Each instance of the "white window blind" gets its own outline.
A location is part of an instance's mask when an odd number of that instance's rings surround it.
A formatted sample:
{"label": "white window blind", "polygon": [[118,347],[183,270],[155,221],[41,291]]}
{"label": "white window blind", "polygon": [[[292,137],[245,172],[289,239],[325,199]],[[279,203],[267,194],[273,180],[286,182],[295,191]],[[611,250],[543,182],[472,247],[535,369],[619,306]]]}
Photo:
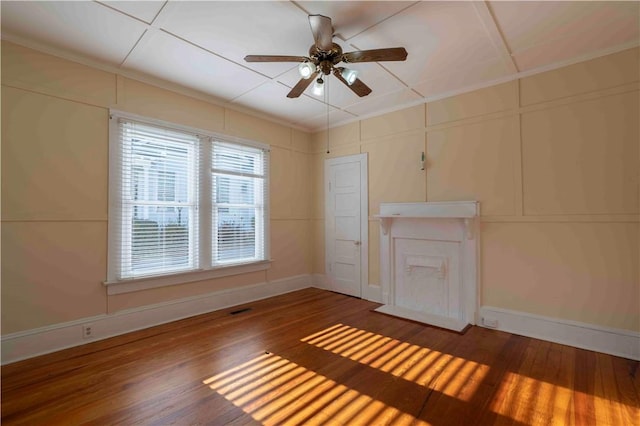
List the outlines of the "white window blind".
{"label": "white window blind", "polygon": [[198,188],[196,169],[198,162],[198,137],[190,134],[120,119],[119,124],[121,155],[121,177],[120,222],[114,225],[120,229],[120,258],[119,279],[170,273],[194,269],[198,266],[198,222],[197,218]]}
{"label": "white window blind", "polygon": [[268,153],[262,149],[217,141],[212,143],[212,230],[212,265],[220,265],[265,260],[265,207],[268,203],[268,184],[267,180],[268,170]]}
{"label": "white window blind", "polygon": [[167,283],[177,283],[267,268],[269,257],[268,228],[269,150],[267,145],[211,134],[206,132],[152,120],[112,111],[110,130],[109,268],[106,284],[133,283],[139,288],[150,288]]}

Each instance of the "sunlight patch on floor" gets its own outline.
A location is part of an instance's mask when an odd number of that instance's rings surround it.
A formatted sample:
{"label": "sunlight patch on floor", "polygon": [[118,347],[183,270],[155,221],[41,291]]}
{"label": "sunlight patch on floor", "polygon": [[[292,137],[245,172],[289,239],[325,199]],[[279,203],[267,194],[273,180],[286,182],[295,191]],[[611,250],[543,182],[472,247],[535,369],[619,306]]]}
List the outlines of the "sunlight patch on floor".
{"label": "sunlight patch on floor", "polygon": [[301,341],[400,378],[410,381],[423,386],[428,386],[437,376],[437,382],[434,388],[446,395],[466,401],[471,397],[490,369],[488,365],[457,357],[381,335],[342,324],[338,324],[301,339]]}
{"label": "sunlight patch on floor", "polygon": [[202,381],[208,386],[258,421],[266,425],[291,424],[345,424],[352,420],[371,424],[392,422],[398,425],[423,425],[427,424],[393,407],[305,368],[270,352]]}
{"label": "sunlight patch on floor", "polygon": [[[531,378],[517,373],[507,372],[501,383],[497,395],[503,396],[493,400],[489,407],[494,412],[525,424],[559,424],[568,425],[585,423],[590,424],[595,424],[597,419],[607,419],[603,424],[610,425],[637,424],[640,419],[640,410],[636,407],[631,407],[621,402],[589,393],[588,395],[577,390],[572,390],[564,386],[552,384],[548,382]],[[520,389],[517,393],[507,391],[510,389]],[[582,398],[590,403],[581,403]]]}

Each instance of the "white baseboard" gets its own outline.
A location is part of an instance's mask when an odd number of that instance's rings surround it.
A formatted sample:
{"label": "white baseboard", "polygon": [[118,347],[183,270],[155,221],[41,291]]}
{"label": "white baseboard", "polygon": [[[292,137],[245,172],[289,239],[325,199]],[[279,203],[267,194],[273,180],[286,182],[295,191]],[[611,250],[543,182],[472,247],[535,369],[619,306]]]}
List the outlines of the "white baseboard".
{"label": "white baseboard", "polygon": [[[372,284],[370,283],[367,289],[363,290],[365,294],[361,294],[363,299],[379,303],[383,303],[381,287],[378,285]],[[325,290],[331,290],[328,285],[327,278],[325,274],[319,274],[317,273],[312,275],[312,287]]]}
{"label": "white baseboard", "polygon": [[[480,310],[480,320],[478,324],[485,327],[580,348],[609,354],[640,361],[640,333],[626,330],[603,327],[597,325],[541,316],[522,312],[487,306],[483,306]],[[497,321],[497,326],[487,326],[493,321]]]}
{"label": "white baseboard", "polygon": [[323,274],[317,274],[317,273],[312,275],[312,286],[319,289],[328,290],[328,286],[326,280],[326,276]]}
{"label": "white baseboard", "polygon": [[[1,363],[6,364],[107,338],[189,317],[302,289],[312,287],[312,275],[305,274],[278,280],[224,290],[183,299],[107,314],[5,335],[1,339],[2,352]],[[83,339],[83,325],[91,324],[93,338]]]}

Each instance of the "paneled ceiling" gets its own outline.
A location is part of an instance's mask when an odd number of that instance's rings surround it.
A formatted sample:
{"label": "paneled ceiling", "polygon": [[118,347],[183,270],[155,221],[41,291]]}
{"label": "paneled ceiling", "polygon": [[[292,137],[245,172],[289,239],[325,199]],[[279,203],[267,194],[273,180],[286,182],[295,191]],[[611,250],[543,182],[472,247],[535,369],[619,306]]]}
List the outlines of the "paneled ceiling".
{"label": "paneled ceiling", "polygon": [[[326,127],[328,111],[330,126],[374,115],[574,62],[640,45],[640,1],[590,1],[586,2],[516,1],[437,2],[433,1],[258,1],[68,1],[23,2],[1,1],[1,38],[70,58],[79,59],[125,75],[197,91],[223,105],[257,112],[303,129],[316,130]],[[374,91],[362,99],[332,76],[328,78],[328,98],[312,96],[310,87],[300,98],[290,99],[285,96],[299,79],[296,63],[246,63],[242,58],[250,54],[306,56],[313,40],[308,21],[308,14],[321,14],[332,18],[335,41],[346,51],[404,46],[408,53],[407,61],[351,64],[360,73],[360,79]]]}

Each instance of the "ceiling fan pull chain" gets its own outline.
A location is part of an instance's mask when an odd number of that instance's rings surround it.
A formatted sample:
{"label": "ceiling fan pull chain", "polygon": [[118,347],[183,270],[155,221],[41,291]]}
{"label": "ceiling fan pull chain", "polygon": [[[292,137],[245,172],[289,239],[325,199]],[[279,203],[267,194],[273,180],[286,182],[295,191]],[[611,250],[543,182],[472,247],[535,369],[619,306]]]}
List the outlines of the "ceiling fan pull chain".
{"label": "ceiling fan pull chain", "polygon": [[327,124],[326,128],[327,136],[327,149],[326,153],[328,154],[330,153],[329,144],[329,102],[328,104],[329,96],[329,79],[325,79],[325,86],[326,84],[325,91],[325,102],[327,110]]}

